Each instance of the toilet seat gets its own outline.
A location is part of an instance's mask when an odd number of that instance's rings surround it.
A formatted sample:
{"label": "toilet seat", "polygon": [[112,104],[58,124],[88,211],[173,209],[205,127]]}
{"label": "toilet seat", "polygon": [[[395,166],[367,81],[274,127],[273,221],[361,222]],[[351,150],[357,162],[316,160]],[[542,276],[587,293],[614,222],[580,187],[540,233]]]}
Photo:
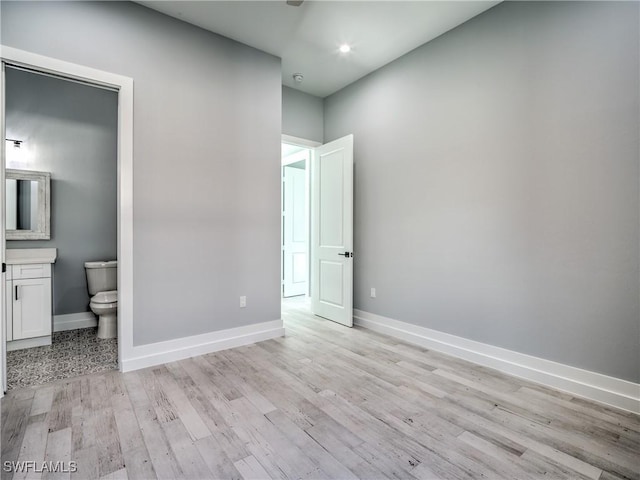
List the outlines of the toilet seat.
{"label": "toilet seat", "polygon": [[117,290],[109,291],[99,292],[90,299],[92,303],[100,304],[104,304],[117,303],[118,299],[117,294]]}
{"label": "toilet seat", "polygon": [[84,264],[85,268],[117,268],[117,260],[112,260],[110,261],[101,261],[85,262]]}

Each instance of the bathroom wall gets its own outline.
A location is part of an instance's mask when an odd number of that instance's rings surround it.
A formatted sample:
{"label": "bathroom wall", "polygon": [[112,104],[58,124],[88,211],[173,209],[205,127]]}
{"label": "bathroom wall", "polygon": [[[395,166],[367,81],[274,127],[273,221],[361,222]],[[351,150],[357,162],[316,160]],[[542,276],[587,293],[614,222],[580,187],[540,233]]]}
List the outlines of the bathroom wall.
{"label": "bathroom wall", "polygon": [[51,239],[47,241],[7,241],[7,248],[26,248],[57,247],[58,258],[54,266],[53,295],[54,316],[88,311],[88,297],[83,262],[94,260],[115,259],[117,250],[116,210],[117,176],[117,93],[59,79],[6,68],[6,126],[7,138],[22,140],[21,149],[7,146],[7,168],[44,171],[51,172]]}
{"label": "bathroom wall", "polygon": [[[355,307],[369,312],[635,382],[640,381],[640,270],[638,248],[640,241],[640,157],[639,4],[635,2],[505,2],[325,99],[325,141],[353,133],[355,158]],[[370,298],[370,287],[377,287],[377,298]]]}
{"label": "bathroom wall", "polygon": [[[2,44],[130,77],[134,81],[133,224],[133,345],[142,345],[280,319],[280,159],[282,123],[281,59],[130,2],[4,2],[0,3]],[[238,308],[240,295],[247,296],[247,308]]]}
{"label": "bathroom wall", "polygon": [[282,133],[307,140],[312,140],[322,143],[324,135],[323,118],[323,99],[294,89],[283,85],[282,90]]}

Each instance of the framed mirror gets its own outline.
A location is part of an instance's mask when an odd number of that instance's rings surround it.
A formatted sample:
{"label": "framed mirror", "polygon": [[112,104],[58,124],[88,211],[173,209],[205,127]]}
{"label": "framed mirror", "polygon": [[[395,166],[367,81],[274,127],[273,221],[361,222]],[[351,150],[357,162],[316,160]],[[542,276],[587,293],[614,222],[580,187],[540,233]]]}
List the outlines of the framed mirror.
{"label": "framed mirror", "polygon": [[50,239],[50,173],[34,171],[6,169],[6,240],[35,240]]}

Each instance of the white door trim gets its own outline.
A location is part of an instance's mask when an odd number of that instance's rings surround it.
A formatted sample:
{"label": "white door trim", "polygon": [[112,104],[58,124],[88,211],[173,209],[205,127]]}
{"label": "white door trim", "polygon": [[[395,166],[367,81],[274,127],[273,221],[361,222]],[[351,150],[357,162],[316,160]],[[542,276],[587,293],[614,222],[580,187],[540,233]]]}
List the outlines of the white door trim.
{"label": "white door trim", "polygon": [[[4,97],[5,89],[5,74],[4,63],[0,62],[0,133],[2,136],[0,150],[0,256],[0,263],[5,264],[5,231],[6,221],[5,217],[6,213],[5,198],[5,151],[6,147],[5,114],[5,101]],[[7,329],[6,324],[5,286],[6,274],[2,273],[0,276],[0,306],[0,398],[4,397],[4,392],[7,387],[6,368]]]}
{"label": "white door trim", "polygon": [[284,134],[282,134],[282,143],[284,143],[296,146],[310,148],[314,148],[321,145],[323,143],[315,141],[293,136]]}
{"label": "white door trim", "polygon": [[[118,228],[117,247],[118,269],[118,361],[121,372],[126,361],[133,357],[133,145],[133,79],[128,77],[5,46],[0,44],[0,57],[3,62],[43,72],[118,90],[118,167],[117,222]],[[2,116],[4,119],[4,105],[2,105]]]}

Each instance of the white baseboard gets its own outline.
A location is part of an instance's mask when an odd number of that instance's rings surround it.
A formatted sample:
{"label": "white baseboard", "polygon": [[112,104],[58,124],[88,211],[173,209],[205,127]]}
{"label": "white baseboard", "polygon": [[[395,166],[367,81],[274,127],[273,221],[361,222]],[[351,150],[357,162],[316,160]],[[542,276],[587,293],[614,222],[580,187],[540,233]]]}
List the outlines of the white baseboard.
{"label": "white baseboard", "polygon": [[354,310],[354,324],[430,349],[444,353],[518,377],[561,390],[575,395],[640,414],[640,384],[635,383],[551,361],[471,340],[359,310]]}
{"label": "white baseboard", "polygon": [[57,332],[78,329],[83,328],[96,327],[98,324],[97,318],[92,312],[81,312],[72,314],[56,315],[53,318],[53,331]]}
{"label": "white baseboard", "polygon": [[282,319],[198,335],[140,346],[134,346],[132,356],[122,362],[121,371],[126,372],[213,352],[254,343],[283,336],[285,332]]}

